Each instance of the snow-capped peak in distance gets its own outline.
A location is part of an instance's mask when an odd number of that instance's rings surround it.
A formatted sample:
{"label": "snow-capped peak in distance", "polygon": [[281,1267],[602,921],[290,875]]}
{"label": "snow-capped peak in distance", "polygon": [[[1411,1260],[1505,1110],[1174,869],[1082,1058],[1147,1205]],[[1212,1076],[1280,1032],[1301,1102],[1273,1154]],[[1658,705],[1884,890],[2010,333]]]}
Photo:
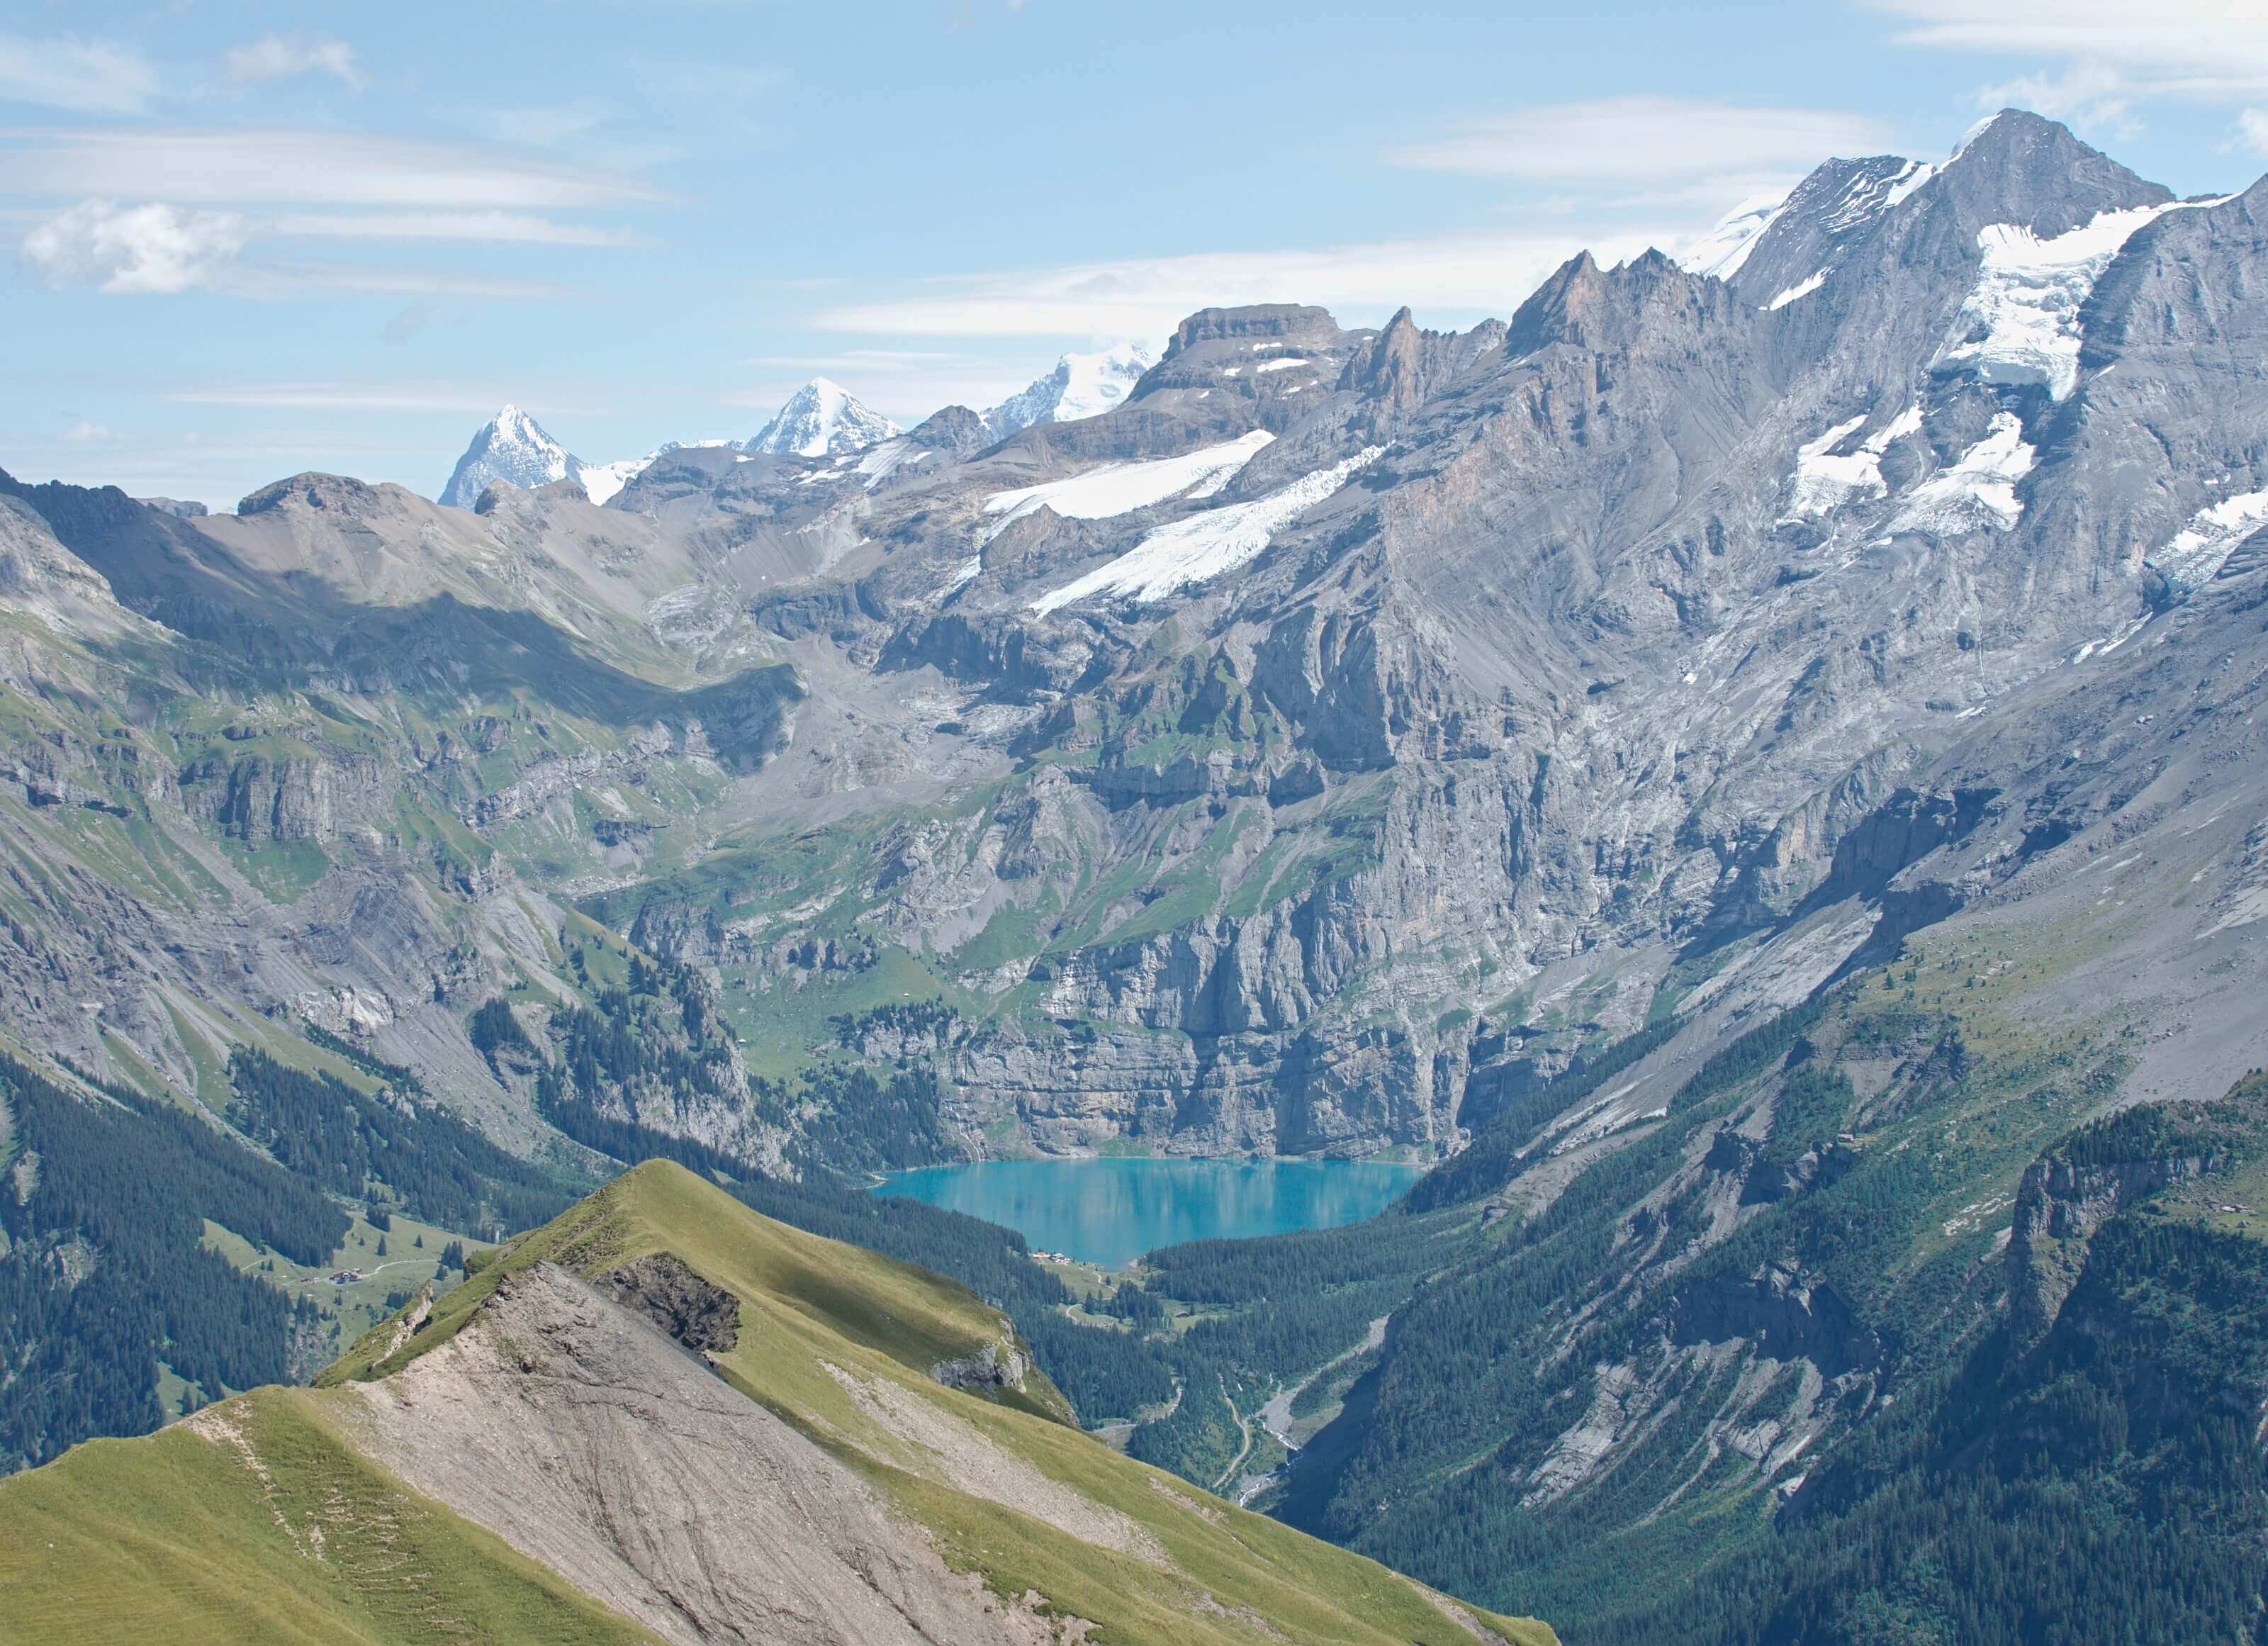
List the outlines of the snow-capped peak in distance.
{"label": "snow-capped peak in distance", "polygon": [[1789,195],[1785,191],[1753,196],[1735,206],[1708,233],[1685,252],[1679,261],[1689,272],[1728,279],[1742,267],[1759,240],[1784,210]]}
{"label": "snow-capped peak in distance", "polygon": [[720,437],[687,440],[668,440],[644,455],[602,465],[581,464],[578,476],[593,505],[604,505],[631,480],[661,457],[681,450],[725,448],[735,445],[731,439]]}
{"label": "snow-capped peak in distance", "polygon": [[438,498],[445,506],[470,509],[490,483],[500,479],[526,489],[578,476],[583,465],[531,417],[515,405],[506,404],[475,435]]}
{"label": "snow-capped peak in distance", "polygon": [[829,379],[816,376],[792,395],[771,420],[740,448],[745,452],[814,457],[861,451],[902,432],[893,422],[871,410]]}
{"label": "snow-capped peak in distance", "polygon": [[593,505],[604,505],[637,475],[667,453],[690,448],[730,447],[733,442],[723,438],[666,442],[642,456],[598,465],[578,459],[520,408],[507,403],[474,437],[438,499],[446,506],[471,509],[490,485],[500,480],[526,490],[569,478],[581,484]]}
{"label": "snow-capped peak in distance", "polygon": [[1050,372],[982,415],[987,429],[996,439],[1035,424],[1076,421],[1103,414],[1120,404],[1157,358],[1153,345],[1127,341],[1094,353],[1065,353]]}

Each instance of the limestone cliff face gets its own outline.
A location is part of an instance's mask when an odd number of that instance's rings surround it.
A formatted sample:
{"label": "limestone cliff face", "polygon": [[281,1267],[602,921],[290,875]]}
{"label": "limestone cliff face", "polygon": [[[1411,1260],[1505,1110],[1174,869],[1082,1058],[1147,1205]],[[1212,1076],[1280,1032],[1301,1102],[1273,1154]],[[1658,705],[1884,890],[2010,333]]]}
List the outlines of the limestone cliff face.
{"label": "limestone cliff face", "polygon": [[325,841],[357,828],[366,829],[390,816],[399,778],[381,759],[351,750],[311,745],[301,750],[235,755],[218,749],[188,764],[178,776],[178,790],[184,810],[223,835],[251,845],[289,841]]}

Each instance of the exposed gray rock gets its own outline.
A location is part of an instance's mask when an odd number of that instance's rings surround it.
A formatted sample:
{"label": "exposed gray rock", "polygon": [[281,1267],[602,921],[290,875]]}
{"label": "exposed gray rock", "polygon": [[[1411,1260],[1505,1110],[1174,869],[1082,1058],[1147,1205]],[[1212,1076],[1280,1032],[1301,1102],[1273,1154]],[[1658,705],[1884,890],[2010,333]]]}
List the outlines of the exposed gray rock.
{"label": "exposed gray rock", "polygon": [[395,1473],[666,1640],[688,1646],[720,1640],[852,1646],[990,1642],[1040,1646],[1054,1631],[948,1571],[926,1534],[894,1510],[859,1475],[781,1419],[693,1363],[658,1331],[567,1273],[544,1266],[519,1277],[456,1336],[382,1383],[354,1384],[372,1428],[368,1449]]}
{"label": "exposed gray rock", "polygon": [[740,1306],[735,1295],[701,1278],[672,1253],[661,1252],[644,1257],[609,1272],[607,1283],[617,1300],[639,1310],[682,1346],[699,1352],[725,1353],[734,1347],[739,1339]]}

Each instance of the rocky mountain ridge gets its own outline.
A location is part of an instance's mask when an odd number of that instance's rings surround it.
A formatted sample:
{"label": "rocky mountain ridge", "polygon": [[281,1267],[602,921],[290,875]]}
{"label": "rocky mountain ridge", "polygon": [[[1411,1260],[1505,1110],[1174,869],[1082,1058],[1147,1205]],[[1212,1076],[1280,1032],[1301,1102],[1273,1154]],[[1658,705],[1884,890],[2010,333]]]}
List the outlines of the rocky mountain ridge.
{"label": "rocky mountain ridge", "polygon": [[[1756,220],[1727,279],[1649,255],[1612,270],[1579,256],[1509,314],[1464,334],[1343,328],[1321,309],[1277,306],[1197,314],[1113,410],[991,436],[962,408],[853,453],[665,451],[601,511],[560,483],[504,493],[470,518],[341,478],[300,476],[202,520],[51,487],[18,492],[134,612],[262,662],[232,690],[315,758],[157,753],[130,725],[120,746],[166,780],[107,798],[133,813],[194,790],[191,853],[307,838],[315,898],[396,871],[330,863],[333,839],[398,840],[408,794],[482,867],[436,883],[451,903],[501,897],[556,934],[590,915],[711,979],[738,1039],[785,1044],[788,1079],[862,1053],[873,1012],[920,1000],[941,1014],[913,1053],[937,1074],[939,1133],[954,1148],[1450,1155],[1488,1109],[1660,1009],[1718,1039],[1974,894],[1899,885],[1910,857],[1975,826],[2013,842],[1995,875],[2054,849],[2030,820],[2070,779],[1998,771],[2062,682],[2107,678],[2174,637],[2262,518],[2253,387],[2223,350],[2252,324],[2239,293],[2259,253],[2258,194],[2183,204],[2033,115],[1993,120],[1945,165],[1836,160]],[[357,956],[331,980],[247,993],[255,1016],[312,993],[387,998],[396,1016],[505,985],[575,993],[526,932],[436,985]],[[105,733],[91,720],[18,763],[95,793]],[[760,1154],[778,1143],[770,1124],[703,1099],[674,1122]],[[154,1007],[135,1012],[136,1056],[179,1070],[187,1055]],[[476,1105],[528,1136],[527,1090],[483,1080]],[[101,1041],[53,1000],[34,1021],[93,1057]],[[2250,858],[2232,845],[2206,875],[2245,908]],[[88,682],[115,661],[37,639]],[[343,730],[412,680],[425,698]],[[437,1055],[386,1026],[387,1056]]]}

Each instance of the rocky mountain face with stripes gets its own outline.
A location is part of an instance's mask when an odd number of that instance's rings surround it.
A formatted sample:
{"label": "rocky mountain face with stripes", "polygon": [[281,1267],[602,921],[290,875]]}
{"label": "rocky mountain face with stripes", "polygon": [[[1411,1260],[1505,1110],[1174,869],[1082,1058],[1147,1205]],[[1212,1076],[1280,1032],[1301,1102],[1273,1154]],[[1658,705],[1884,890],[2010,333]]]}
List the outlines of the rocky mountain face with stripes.
{"label": "rocky mountain face with stripes", "polygon": [[[1963,908],[2036,909],[2085,956],[2075,990],[2134,1002],[2132,950],[2114,964],[2080,928],[2115,916],[2191,981],[2145,1068],[2166,1089],[2217,1090],[2258,1053],[2257,926],[2268,902],[2257,797],[2257,528],[2268,522],[2268,394],[2260,375],[2268,190],[2181,203],[2038,117],[2006,113],[1940,164],[1836,159],[1681,262],[1655,253],[1609,269],[1585,255],[1472,331],[1353,328],[1293,304],[1198,312],[1111,410],[1007,434],[963,407],[850,446],[666,448],[596,507],[575,477],[487,487],[477,514],[335,476],[299,476],[203,520],[68,487],[8,485],[4,981],[11,1020],[91,1068],[188,1071],[237,1023],[304,1016],[446,1078],[499,1137],[539,1147],[531,1075],[470,1045],[466,1013],[504,994],[535,1036],[580,995],[570,940],[604,926],[698,981],[725,1076],[623,1113],[764,1160],[849,1099],[830,1069],[920,1069],[924,1149],[1452,1155],[1478,1123],[1598,1041],[1675,1013],[1713,1044]],[[2101,853],[2139,841],[2178,885],[2099,906],[2070,887]]]}

